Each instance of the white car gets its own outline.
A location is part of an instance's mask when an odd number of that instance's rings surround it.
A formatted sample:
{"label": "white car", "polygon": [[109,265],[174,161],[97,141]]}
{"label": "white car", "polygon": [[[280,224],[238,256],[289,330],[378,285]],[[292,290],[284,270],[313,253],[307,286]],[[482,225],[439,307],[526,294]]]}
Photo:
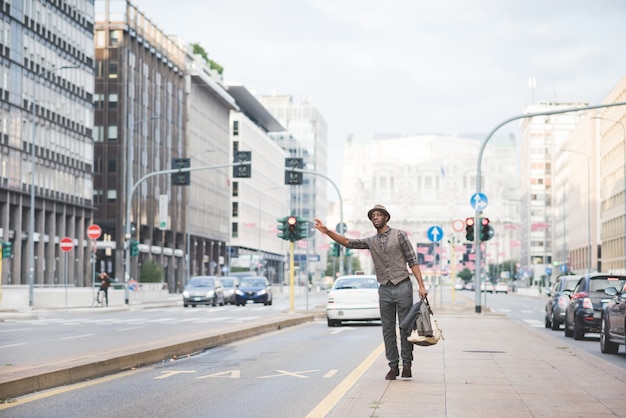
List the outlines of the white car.
{"label": "white car", "polygon": [[507,284],[503,282],[498,282],[497,284],[496,282],[495,290],[494,288],[496,294],[499,293],[503,293],[508,294],[509,289]]}
{"label": "white car", "polygon": [[482,282],[480,286],[481,292],[486,292],[493,293],[494,289],[493,284],[489,281],[485,281],[487,282]]}
{"label": "white car", "polygon": [[338,326],[344,321],[367,321],[380,320],[380,315],[378,289],[379,285],[375,275],[350,275],[338,277],[331,288],[328,293],[326,312],[328,325],[329,327]]}

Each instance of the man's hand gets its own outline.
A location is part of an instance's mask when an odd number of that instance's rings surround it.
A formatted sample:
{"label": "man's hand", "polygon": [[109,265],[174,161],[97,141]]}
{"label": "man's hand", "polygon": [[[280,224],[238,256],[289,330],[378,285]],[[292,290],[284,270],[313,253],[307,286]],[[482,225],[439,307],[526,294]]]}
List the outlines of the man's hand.
{"label": "man's hand", "polygon": [[420,298],[420,299],[424,299],[427,297],[428,293],[428,292],[425,287],[426,286],[420,286],[418,291]]}
{"label": "man's hand", "polygon": [[328,229],[323,223],[320,219],[314,218],[315,223],[314,227],[319,231],[324,234],[326,234],[328,233]]}

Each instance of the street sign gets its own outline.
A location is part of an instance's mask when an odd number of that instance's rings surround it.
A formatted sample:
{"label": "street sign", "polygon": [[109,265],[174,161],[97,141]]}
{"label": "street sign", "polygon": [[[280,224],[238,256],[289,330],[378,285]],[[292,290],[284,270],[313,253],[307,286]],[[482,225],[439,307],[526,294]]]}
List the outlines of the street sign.
{"label": "street sign", "polygon": [[68,237],[65,237],[61,239],[60,243],[60,247],[62,251],[67,252],[71,251],[74,247],[74,243],[72,239]]}
{"label": "street sign", "polygon": [[433,226],[428,229],[427,234],[428,237],[430,241],[435,242],[436,242],[440,241],[443,237],[443,231],[441,227],[437,226]]}
{"label": "street sign", "polygon": [[461,219],[456,219],[452,221],[452,227],[454,231],[459,232],[463,231],[465,228],[465,222]]}
{"label": "street sign", "polygon": [[102,231],[100,226],[95,224],[93,224],[89,226],[87,230],[87,234],[90,238],[94,240],[98,239],[101,235]]}
{"label": "street sign", "polygon": [[486,195],[482,193],[474,193],[470,199],[470,203],[473,209],[477,211],[481,211],[485,209],[487,207],[488,203],[488,199]]}

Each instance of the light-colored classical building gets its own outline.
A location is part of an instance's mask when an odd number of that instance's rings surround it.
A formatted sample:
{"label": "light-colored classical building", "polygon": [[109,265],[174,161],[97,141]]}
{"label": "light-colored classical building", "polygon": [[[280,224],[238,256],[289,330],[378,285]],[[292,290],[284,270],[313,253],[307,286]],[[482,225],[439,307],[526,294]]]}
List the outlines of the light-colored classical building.
{"label": "light-colored classical building", "polygon": [[[476,169],[481,140],[431,135],[403,137],[353,135],[345,141],[343,181],[341,188],[343,199],[343,219],[347,226],[347,236],[355,238],[372,235],[376,232],[367,217],[367,211],[376,204],[385,205],[391,215],[390,226],[407,231],[418,252],[424,274],[430,281],[442,271],[446,274],[453,267],[458,271],[466,267],[473,270],[473,245],[465,239],[464,220],[475,215],[469,199],[476,191]],[[483,214],[489,218],[495,232],[494,238],[484,244],[486,263],[500,263],[518,258],[519,252],[517,230],[519,223],[519,179],[516,143],[508,138],[496,137],[486,147],[482,162],[482,193],[487,195],[489,202]],[[358,249],[355,253],[366,272],[374,271],[368,251]],[[443,231],[443,239],[436,245],[427,238],[427,230],[438,225]],[[333,205],[334,211],[326,223],[333,226],[340,218],[339,205]],[[454,243],[456,260],[451,260],[451,247]],[[439,250],[443,257],[437,257]]]}

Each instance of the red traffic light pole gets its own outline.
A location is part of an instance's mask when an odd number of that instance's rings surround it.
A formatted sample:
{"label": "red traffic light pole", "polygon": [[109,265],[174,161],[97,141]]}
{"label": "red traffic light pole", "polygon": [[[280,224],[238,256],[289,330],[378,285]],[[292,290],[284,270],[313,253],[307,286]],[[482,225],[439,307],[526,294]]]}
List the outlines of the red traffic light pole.
{"label": "red traffic light pole", "polygon": [[[494,127],[489,133],[481,145],[477,160],[476,193],[481,193],[482,173],[482,160],[485,148],[487,144],[496,131],[510,122],[521,119],[534,117],[575,112],[626,105],[626,101],[613,103],[573,108],[533,113],[529,113],[515,116],[505,120]],[[480,280],[482,273],[482,258],[480,242],[478,241],[479,235],[478,228],[476,228],[476,249],[475,272],[475,285],[476,289],[475,296],[475,313],[481,313],[480,288]],[[480,219],[482,211],[476,209],[475,215],[475,219]]]}

